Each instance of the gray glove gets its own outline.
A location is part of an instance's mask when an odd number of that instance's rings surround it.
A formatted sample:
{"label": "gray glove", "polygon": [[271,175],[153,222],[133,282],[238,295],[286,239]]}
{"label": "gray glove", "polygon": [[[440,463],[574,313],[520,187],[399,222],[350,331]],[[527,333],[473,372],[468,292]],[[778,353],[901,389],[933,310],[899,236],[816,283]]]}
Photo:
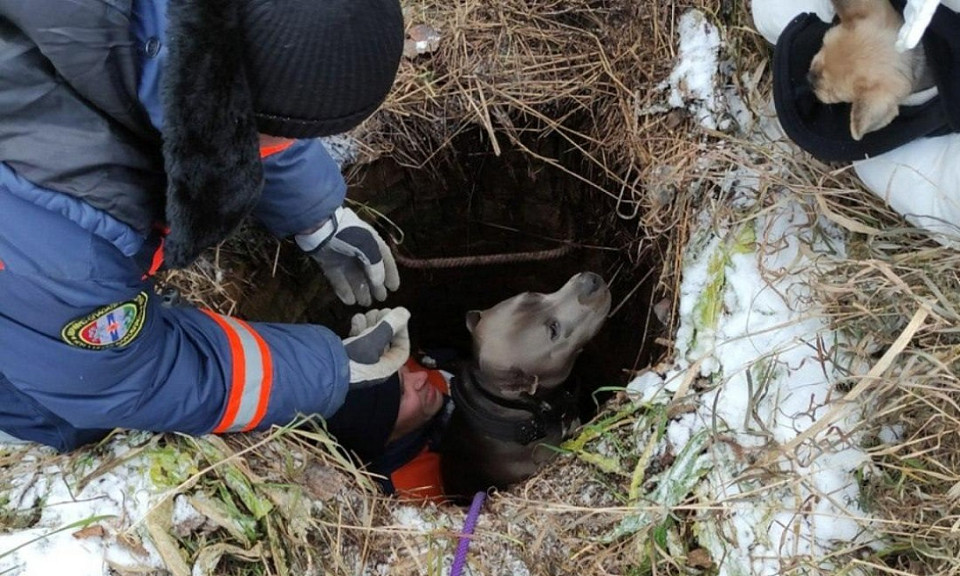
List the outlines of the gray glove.
{"label": "gray glove", "polygon": [[341,207],[336,210],[333,216],[314,232],[294,236],[298,246],[318,261],[325,275],[332,285],[338,297],[347,305],[358,304],[368,307],[372,302],[371,297],[379,302],[385,300],[388,291],[395,291],[399,286],[399,275],[395,261],[389,248],[377,232],[350,209]]}
{"label": "gray glove", "polygon": [[399,371],[410,355],[410,341],[408,331],[409,311],[401,306],[392,309],[374,310],[353,315],[349,337],[343,340],[349,361],[351,388],[361,388],[381,383]]}

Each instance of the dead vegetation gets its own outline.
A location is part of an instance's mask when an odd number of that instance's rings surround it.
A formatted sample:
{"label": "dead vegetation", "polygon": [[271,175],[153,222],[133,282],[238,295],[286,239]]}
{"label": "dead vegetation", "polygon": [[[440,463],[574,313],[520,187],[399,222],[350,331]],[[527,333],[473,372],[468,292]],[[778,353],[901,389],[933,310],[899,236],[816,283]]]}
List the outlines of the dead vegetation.
{"label": "dead vegetation", "polygon": [[[429,25],[442,38],[434,51],[403,60],[395,90],[363,137],[372,157],[388,155],[409,166],[433,171],[456,158],[449,145],[462,132],[481,127],[490,151],[498,155],[505,141],[606,195],[611,216],[632,223],[634,249],[648,239],[669,236],[688,217],[689,205],[682,174],[696,160],[696,143],[704,137],[692,131],[692,121],[680,110],[666,114],[662,85],[675,63],[677,43],[675,21],[687,8],[700,8],[715,22],[725,20],[737,26],[741,13],[730,14],[718,0],[694,0],[679,2],[620,0],[589,2],[577,0],[505,0],[494,2],[408,2],[406,12],[409,25]],[[577,168],[538,153],[530,143],[550,135],[559,135],[569,149],[579,152]],[[673,167],[664,175],[664,164]],[[631,254],[638,261],[640,249]]]}
{"label": "dead vegetation", "polygon": [[[408,28],[425,24],[441,38],[430,50],[403,60],[395,88],[380,112],[358,131],[363,148],[360,162],[351,167],[348,181],[356,180],[368,161],[388,157],[429,177],[459,159],[450,144],[465,132],[479,130],[493,155],[510,146],[566,173],[598,193],[597,208],[628,264],[657,261],[660,292],[674,296],[683,247],[700,194],[710,195],[715,168],[699,162],[723,134],[705,134],[683,109],[670,110],[663,84],[676,62],[678,17],[692,7],[701,10],[714,25],[740,27],[746,14],[716,1],[693,0],[684,2],[499,0],[495,2],[405,2]],[[473,574],[555,574],[674,573],[709,570],[712,560],[696,547],[687,559],[646,529],[618,535],[617,526],[641,508],[657,509],[657,503],[639,503],[629,482],[639,461],[632,430],[638,418],[623,398],[609,405],[591,432],[581,438],[577,456],[567,456],[518,490],[491,496],[480,519],[468,562]],[[383,500],[370,491],[355,489],[340,473],[323,474],[340,482],[334,505],[322,507],[306,540],[290,533],[285,561],[295,573],[310,568],[333,574],[441,574],[447,572],[466,511],[451,507],[416,509]],[[191,301],[235,307],[244,292],[221,268],[234,266],[242,252],[229,243],[204,263],[171,279]],[[270,449],[302,463],[303,468],[278,471],[278,482],[297,484],[317,458],[316,449],[304,444],[296,432],[272,441]],[[755,44],[751,32],[742,29],[726,36],[723,58],[742,59],[740,47]],[[578,161],[544,156],[535,144],[540,139],[558,136]],[[274,244],[258,249],[260,267],[275,267]],[[221,287],[213,299],[192,289],[214,278]],[[269,572],[284,573],[272,555],[264,554],[262,562]],[[601,457],[612,445],[623,456],[613,459]],[[749,93],[737,76],[728,79],[743,94]],[[664,520],[683,514],[681,506]]]}
{"label": "dead vegetation", "polygon": [[[363,171],[365,161],[387,156],[425,172],[457,159],[448,146],[460,133],[480,127],[493,154],[506,142],[539,157],[531,141],[556,134],[582,157],[581,168],[540,156],[601,193],[627,262],[638,263],[656,245],[660,294],[675,301],[682,253],[696,209],[712,202],[722,211],[724,182],[730,167],[750,161],[760,173],[775,163],[778,175],[762,183],[815,197],[822,214],[850,232],[849,258],[816,287],[837,326],[851,335],[851,347],[870,365],[894,345],[903,347],[869,393],[876,412],[865,425],[875,440],[870,450],[878,472],[863,479],[864,504],[877,518],[890,546],[876,555],[850,558],[846,567],[888,574],[960,574],[957,500],[960,496],[960,388],[957,378],[960,316],[959,255],[924,238],[860,187],[850,172],[818,163],[801,153],[750,148],[736,133],[706,132],[681,110],[669,110],[660,84],[670,73],[676,59],[676,21],[687,9],[698,8],[724,32],[724,53],[739,71],[727,79],[752,111],[764,110],[767,48],[750,29],[748,6],[721,0],[644,1],[636,0],[512,0],[440,2],[405,1],[408,25],[429,25],[441,38],[431,50],[404,60],[396,88],[380,113],[362,129],[365,157],[351,171]],[[216,574],[446,574],[466,511],[452,507],[413,508],[378,496],[369,480],[336,455],[322,431],[307,429],[232,438],[212,446],[177,437],[159,439],[197,458],[198,470],[178,484],[180,494],[230,501],[251,528],[243,537],[223,524],[184,534],[173,543],[176,554],[193,561],[215,545],[222,554]],[[712,574],[722,559],[709,557],[684,525],[689,514],[712,503],[687,500],[669,509],[635,499],[637,472],[653,474],[671,463],[643,459],[634,434],[637,423],[650,417],[622,398],[612,401],[577,440],[580,444],[535,478],[510,492],[493,495],[480,519],[469,562],[472,574]],[[237,303],[256,283],[236,268],[259,266],[277,274],[279,243],[233,240],[187,271],[172,272],[165,278],[189,299],[225,313],[244,313]],[[657,514],[658,522],[630,532],[617,531],[623,520],[642,510]],[[919,308],[930,311],[920,326],[907,326]],[[666,541],[666,522],[684,542]]]}
{"label": "dead vegetation", "polygon": [[957,376],[960,363],[958,267],[960,258],[956,250],[942,247],[891,214],[882,203],[852,188],[848,193],[825,198],[825,204],[848,222],[853,231],[850,257],[819,287],[836,321],[852,337],[851,346],[872,363],[892,349],[901,350],[892,364],[870,385],[877,412],[866,425],[871,431],[869,450],[878,473],[865,477],[861,488],[866,506],[877,516],[881,531],[889,535],[890,547],[878,558],[879,568],[890,573],[951,575],[960,573],[960,540],[956,528],[960,519],[958,504],[960,476],[960,384]]}

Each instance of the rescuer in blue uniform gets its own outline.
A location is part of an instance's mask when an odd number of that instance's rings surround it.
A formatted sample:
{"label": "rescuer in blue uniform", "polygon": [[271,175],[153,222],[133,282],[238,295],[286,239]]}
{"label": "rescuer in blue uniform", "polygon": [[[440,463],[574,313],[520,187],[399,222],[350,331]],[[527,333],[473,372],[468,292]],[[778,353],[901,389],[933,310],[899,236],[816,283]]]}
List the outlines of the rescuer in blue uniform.
{"label": "rescuer in blue uniform", "polygon": [[66,450],[100,438],[114,427],[199,434],[252,430],[289,422],[299,414],[333,415],[350,388],[373,384],[395,374],[408,356],[407,312],[400,307],[374,314],[345,341],[322,326],[247,322],[200,309],[160,307],[150,279],[158,267],[180,268],[226,237],[250,214],[278,237],[291,237],[317,260],[339,296],[346,304],[380,302],[400,284],[393,259],[378,233],[342,205],[346,187],[338,168],[316,137],[343,132],[359,124],[381,104],[393,82],[402,50],[403,20],[397,0],[0,0],[0,432]]}

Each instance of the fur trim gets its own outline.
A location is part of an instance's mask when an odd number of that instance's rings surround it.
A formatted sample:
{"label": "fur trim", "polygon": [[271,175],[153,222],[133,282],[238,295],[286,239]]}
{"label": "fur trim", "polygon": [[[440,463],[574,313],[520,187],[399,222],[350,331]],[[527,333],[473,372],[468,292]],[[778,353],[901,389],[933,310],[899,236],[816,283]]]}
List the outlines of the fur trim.
{"label": "fur trim", "polygon": [[227,237],[242,221],[258,201],[264,183],[258,145],[258,133],[242,57],[242,36],[236,1],[231,0],[169,0],[168,56],[162,97],[164,110],[163,151],[167,177],[166,218],[170,231],[165,247],[165,265],[170,268],[185,267],[204,250]]}

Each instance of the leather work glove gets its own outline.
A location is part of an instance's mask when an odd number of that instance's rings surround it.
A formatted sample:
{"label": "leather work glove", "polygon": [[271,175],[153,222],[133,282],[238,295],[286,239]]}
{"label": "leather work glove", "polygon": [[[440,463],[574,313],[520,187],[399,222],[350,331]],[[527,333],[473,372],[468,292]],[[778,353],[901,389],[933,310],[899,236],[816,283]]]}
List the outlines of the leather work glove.
{"label": "leather work glove", "polygon": [[362,388],[381,383],[399,371],[410,355],[410,342],[408,330],[409,312],[406,308],[398,307],[392,309],[372,310],[352,316],[349,338],[342,340],[349,360],[350,388]]}
{"label": "leather work glove", "polygon": [[368,224],[359,218],[352,209],[339,207],[329,219],[313,232],[294,236],[298,246],[318,262],[341,301],[348,305],[370,306],[373,300],[382,301],[386,299],[388,290],[395,291],[399,286],[399,275],[394,258],[389,248],[377,232]]}

